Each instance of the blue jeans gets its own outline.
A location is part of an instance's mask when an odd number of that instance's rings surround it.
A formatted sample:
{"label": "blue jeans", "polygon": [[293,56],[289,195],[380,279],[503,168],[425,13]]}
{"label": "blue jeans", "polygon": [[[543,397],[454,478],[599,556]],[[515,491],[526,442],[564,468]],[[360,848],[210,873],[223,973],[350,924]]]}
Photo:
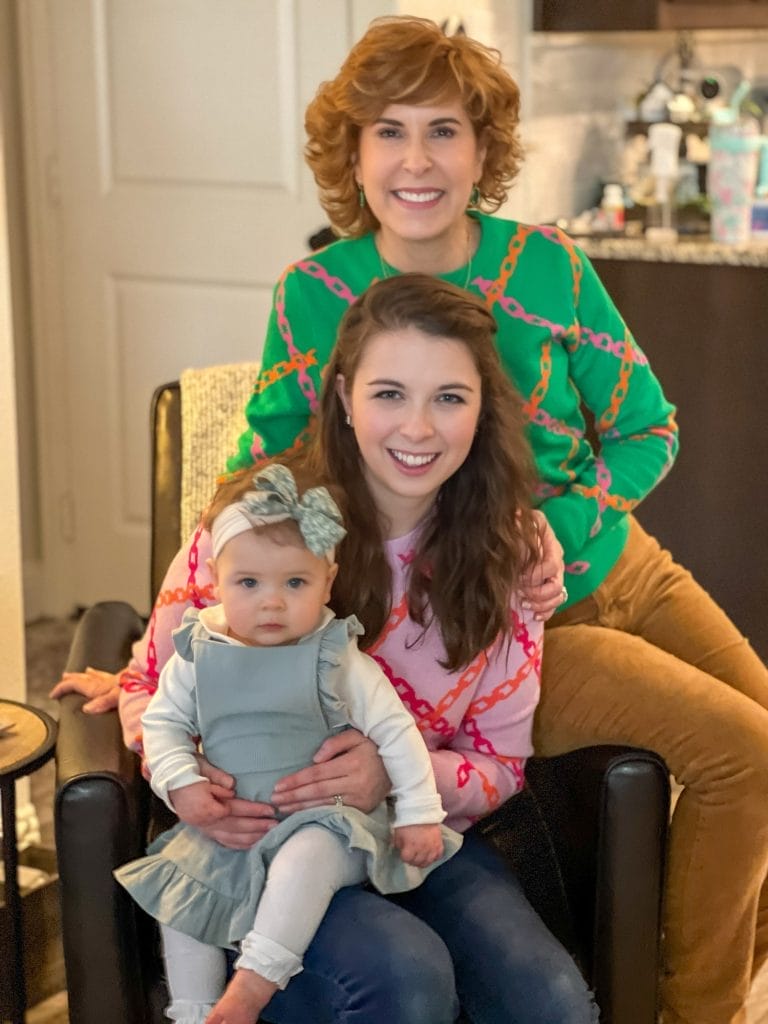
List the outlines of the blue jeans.
{"label": "blue jeans", "polygon": [[343,888],[335,896],[304,958],[304,970],[270,1001],[261,1018],[274,1024],[439,1024],[454,1024],[461,1009],[473,1024],[589,1024],[598,1020],[596,1007],[573,960],[543,924],[522,893],[516,877],[499,855],[481,838],[469,833],[461,850],[414,891],[388,898],[360,887]]}

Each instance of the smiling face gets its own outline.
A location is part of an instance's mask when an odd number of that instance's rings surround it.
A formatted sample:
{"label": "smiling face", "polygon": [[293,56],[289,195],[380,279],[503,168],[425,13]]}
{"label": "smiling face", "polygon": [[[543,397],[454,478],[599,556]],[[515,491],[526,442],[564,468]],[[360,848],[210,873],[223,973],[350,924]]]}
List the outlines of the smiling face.
{"label": "smiling face", "polygon": [[481,379],[469,349],[463,342],[447,337],[428,335],[414,326],[381,333],[369,338],[351,383],[339,373],[335,386],[353,426],[362,461],[365,478],[375,503],[385,521],[390,538],[401,536],[413,529],[430,509],[442,484],[460,468],[470,452],[481,410]]}
{"label": "smiling face", "polygon": [[338,567],[313,554],[296,540],[283,534],[278,537],[251,529],[238,534],[228,541],[211,565],[218,598],[222,603],[231,636],[248,646],[274,646],[293,643],[316,628],[320,622],[324,606],[330,598],[330,591]]}
{"label": "smiling face", "polygon": [[[467,260],[469,225],[465,213],[474,184],[481,176],[486,149],[479,144],[472,125],[459,100],[430,106],[390,104],[374,122],[361,128],[356,168],[357,182],[364,188],[366,201],[381,225],[377,239],[383,256],[400,270],[419,270],[436,273],[455,269]],[[425,265],[426,259],[434,260],[439,252],[444,266]]]}

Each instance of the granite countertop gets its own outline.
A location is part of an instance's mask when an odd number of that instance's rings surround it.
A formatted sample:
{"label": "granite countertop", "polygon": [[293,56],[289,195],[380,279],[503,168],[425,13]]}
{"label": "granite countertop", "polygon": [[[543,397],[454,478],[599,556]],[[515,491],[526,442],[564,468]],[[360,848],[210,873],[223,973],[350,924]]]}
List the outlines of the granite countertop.
{"label": "granite countertop", "polygon": [[591,259],[638,260],[644,261],[694,263],[754,267],[768,267],[768,240],[756,241],[743,246],[736,246],[716,243],[706,238],[680,240],[676,243],[661,244],[648,242],[643,238],[614,237],[602,238],[593,236],[574,239]]}

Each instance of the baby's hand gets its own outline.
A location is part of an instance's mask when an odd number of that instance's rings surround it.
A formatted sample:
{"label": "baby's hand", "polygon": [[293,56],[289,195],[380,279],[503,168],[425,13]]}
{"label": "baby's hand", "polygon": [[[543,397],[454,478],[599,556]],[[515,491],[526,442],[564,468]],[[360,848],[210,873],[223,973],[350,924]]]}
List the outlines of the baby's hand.
{"label": "baby's hand", "polygon": [[231,791],[221,786],[215,785],[206,780],[167,791],[174,810],[181,821],[186,824],[201,827],[212,825],[229,814],[229,806],[232,795]]}
{"label": "baby's hand", "polygon": [[406,863],[419,867],[426,867],[440,857],[443,852],[443,841],[440,826],[436,824],[422,824],[403,826],[394,828],[393,843],[400,852],[401,859]]}

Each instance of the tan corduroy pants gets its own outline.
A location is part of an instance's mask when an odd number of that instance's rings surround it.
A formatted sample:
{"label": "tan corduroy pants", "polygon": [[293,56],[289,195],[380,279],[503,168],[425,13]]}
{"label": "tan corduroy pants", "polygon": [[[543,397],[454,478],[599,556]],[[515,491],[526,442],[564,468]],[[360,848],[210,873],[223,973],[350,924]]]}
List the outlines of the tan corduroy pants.
{"label": "tan corduroy pants", "polygon": [[[752,978],[768,953],[768,670],[730,620],[702,588],[633,520],[625,553],[597,592],[553,618],[545,634],[542,693],[533,731],[536,754],[554,755],[591,744],[622,743],[659,752],[683,789],[671,825],[664,917],[665,967],[661,991],[664,1024],[741,1024]],[[756,597],[766,589],[764,581],[756,584]]]}

